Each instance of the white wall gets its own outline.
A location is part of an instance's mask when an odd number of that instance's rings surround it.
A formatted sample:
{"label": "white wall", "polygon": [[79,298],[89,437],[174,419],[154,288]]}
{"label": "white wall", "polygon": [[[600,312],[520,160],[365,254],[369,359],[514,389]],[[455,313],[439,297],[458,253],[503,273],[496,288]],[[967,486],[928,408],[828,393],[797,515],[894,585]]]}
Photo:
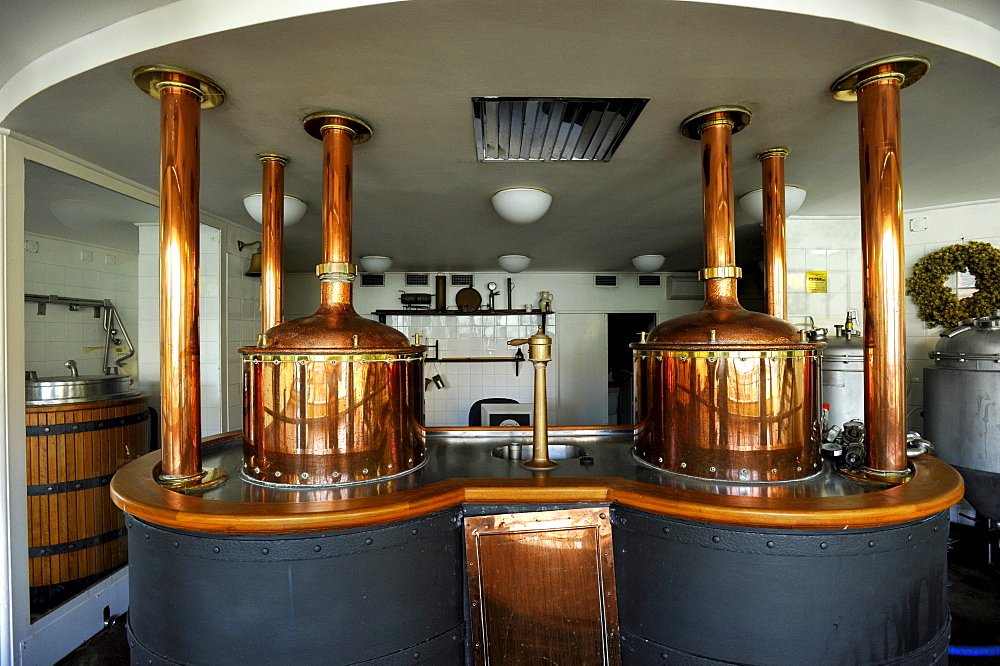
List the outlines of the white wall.
{"label": "white wall", "polygon": [[252,242],[260,238],[254,234],[240,229],[236,234],[230,233],[226,248],[225,260],[226,264],[225,281],[226,293],[225,344],[222,350],[227,372],[226,409],[226,421],[223,431],[241,430],[243,423],[242,357],[238,351],[239,347],[255,344],[262,327],[261,310],[261,279],[245,276],[252,250],[239,251],[236,241]]}
{"label": "white wall", "polygon": [[[126,330],[132,337],[137,331],[137,253],[111,249],[96,245],[72,242],[26,233],[24,247],[25,293],[97,300],[110,299],[116,308]],[[75,312],[62,305],[46,305],[45,315],[38,315],[38,304],[25,302],[25,369],[37,372],[39,377],[69,375],[63,362],[76,359],[81,375],[103,375],[105,333],[102,316],[95,318],[93,308],[82,308]],[[126,361],[121,372],[137,376],[137,356]]]}
{"label": "white wall", "polygon": [[[818,326],[830,327],[843,323],[846,308],[857,309],[863,318],[861,291],[862,269],[861,263],[860,218],[816,218],[792,217],[787,222],[789,315],[813,315]],[[1000,248],[1000,199],[904,211],[905,277],[911,276],[913,266],[928,253],[949,245],[974,240],[991,243]],[[909,427],[919,429],[923,426],[920,408],[923,404],[922,377],[924,368],[931,364],[928,354],[932,351],[943,328],[930,328],[916,316],[917,309],[911,298],[906,297],[906,312]],[[830,288],[829,294],[808,294],[805,290],[805,274],[806,270],[827,270]]]}
{"label": "white wall", "polygon": [[[512,276],[514,286],[511,305],[522,310],[527,304],[537,308],[540,290],[552,292],[554,314],[547,319],[546,332],[553,336],[553,360],[546,369],[550,425],[607,424],[607,376],[606,317],[600,316],[611,312],[654,312],[658,322],[700,308],[701,296],[691,300],[689,288],[684,299],[673,298],[672,276],[664,273],[661,287],[638,287],[636,273],[618,273],[618,288],[595,287],[593,273],[558,273],[526,272]],[[529,362],[521,365],[519,375],[515,375],[513,363],[427,363],[426,377],[441,374],[447,386],[442,390],[432,386],[424,393],[428,426],[467,426],[469,410],[474,401],[489,397],[510,397],[524,403],[533,402],[533,369]],[[482,311],[465,316],[446,316],[416,311],[412,315],[390,316],[386,322],[412,338],[417,332],[430,344],[438,343],[441,357],[512,356],[515,349],[506,345],[507,339],[531,336],[537,328],[538,317],[525,314],[492,316]],[[386,273],[384,287],[363,287],[356,281],[354,289],[355,310],[372,318],[374,310],[400,310],[399,292],[434,293],[435,274],[429,274],[429,286],[405,287],[405,273]],[[286,320],[314,313],[319,304],[319,282],[314,275],[292,274],[285,277]],[[487,302],[485,285],[494,280],[499,286],[496,308],[506,309],[506,273],[473,273],[473,285]],[[447,300],[452,310],[460,287],[448,286]],[[691,279],[691,274],[677,274],[678,279]]]}
{"label": "white wall", "polygon": [[[203,436],[210,436],[222,432],[224,423],[223,405],[228,403],[223,391],[222,350],[223,331],[222,284],[222,233],[219,229],[201,224],[199,241],[200,309],[199,331],[200,335],[202,431]],[[143,355],[139,363],[139,381],[141,389],[152,394],[151,403],[159,410],[160,388],[160,361],[159,352],[160,322],[159,299],[159,224],[139,224],[138,284],[141,296],[138,300],[138,323],[136,343]]]}

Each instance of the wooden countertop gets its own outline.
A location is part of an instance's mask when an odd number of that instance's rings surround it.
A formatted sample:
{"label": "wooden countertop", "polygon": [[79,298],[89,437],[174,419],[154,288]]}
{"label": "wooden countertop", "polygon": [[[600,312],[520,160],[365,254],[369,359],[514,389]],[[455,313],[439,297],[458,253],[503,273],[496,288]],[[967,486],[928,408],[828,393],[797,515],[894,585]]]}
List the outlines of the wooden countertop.
{"label": "wooden countertop", "polygon": [[160,459],[160,452],[152,452],[118,471],[110,486],[113,502],[127,513],[157,525],[195,532],[223,534],[270,534],[314,532],[370,526],[412,519],[461,504],[494,504],[615,503],[648,512],[701,522],[776,529],[855,529],[906,523],[930,516],[951,507],[963,497],[963,479],[953,468],[931,455],[912,459],[916,472],[912,481],[892,488],[838,496],[782,497],[758,497],[720,494],[662,486],[619,477],[480,478],[450,478],[404,490],[365,497],[303,501],[229,501],[182,494],[165,489],[153,480],[153,469]]}

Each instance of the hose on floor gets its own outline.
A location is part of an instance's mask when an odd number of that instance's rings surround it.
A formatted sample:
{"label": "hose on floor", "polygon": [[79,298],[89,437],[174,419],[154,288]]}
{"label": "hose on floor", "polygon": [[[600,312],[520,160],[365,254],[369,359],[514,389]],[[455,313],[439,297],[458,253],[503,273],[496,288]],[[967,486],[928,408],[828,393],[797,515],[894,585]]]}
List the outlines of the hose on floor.
{"label": "hose on floor", "polygon": [[948,654],[955,656],[1000,656],[1000,645],[986,646],[962,646],[950,645],[948,649]]}

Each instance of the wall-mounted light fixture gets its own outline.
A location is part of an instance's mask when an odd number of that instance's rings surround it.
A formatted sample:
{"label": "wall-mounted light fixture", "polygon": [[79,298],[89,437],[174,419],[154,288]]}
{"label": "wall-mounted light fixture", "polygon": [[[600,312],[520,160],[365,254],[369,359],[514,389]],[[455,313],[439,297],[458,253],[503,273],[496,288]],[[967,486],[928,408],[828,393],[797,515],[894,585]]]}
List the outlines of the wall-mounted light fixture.
{"label": "wall-mounted light fixture", "polygon": [[664,255],[656,254],[647,254],[633,257],[631,261],[633,265],[638,271],[648,273],[657,271],[661,268],[665,261]]}
{"label": "wall-mounted light fixture", "polygon": [[241,241],[237,241],[238,249],[242,252],[246,247],[257,246],[257,251],[251,255],[249,269],[245,272],[245,276],[252,277],[260,277],[262,272],[262,260],[261,249],[262,245],[261,241],[245,242]]}
{"label": "wall-mounted light fixture", "polygon": [[[763,197],[763,190],[759,188],[746,193],[739,198],[739,203],[742,210],[760,222],[764,222]],[[789,217],[795,214],[803,204],[807,193],[805,189],[794,185],[785,185],[785,216]]]}
{"label": "wall-mounted light fixture", "polygon": [[387,256],[375,255],[367,255],[360,258],[360,265],[363,271],[367,273],[381,274],[389,270],[392,264],[392,258]]}
{"label": "wall-mounted light fixture", "polygon": [[[283,218],[285,227],[292,226],[301,220],[307,209],[307,205],[301,200],[295,197],[288,195],[284,195],[284,209]],[[254,193],[244,197],[243,201],[245,209],[252,218],[261,225],[263,217],[263,197],[262,193]]]}
{"label": "wall-mounted light fixture", "polygon": [[498,263],[507,273],[518,273],[526,269],[529,265],[531,260],[530,257],[523,255],[505,255],[498,257]]}
{"label": "wall-mounted light fixture", "polygon": [[538,188],[520,187],[504,189],[493,195],[492,202],[497,213],[505,220],[514,224],[528,224],[539,220],[548,210],[552,201],[552,195]]}

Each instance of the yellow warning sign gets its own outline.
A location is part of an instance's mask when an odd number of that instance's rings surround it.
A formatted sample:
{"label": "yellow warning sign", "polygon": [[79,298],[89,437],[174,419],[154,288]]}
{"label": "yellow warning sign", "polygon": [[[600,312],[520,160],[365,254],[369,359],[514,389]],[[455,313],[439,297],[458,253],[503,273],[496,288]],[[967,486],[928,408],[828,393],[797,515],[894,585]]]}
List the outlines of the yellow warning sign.
{"label": "yellow warning sign", "polygon": [[807,293],[827,293],[827,271],[806,271],[806,289]]}

